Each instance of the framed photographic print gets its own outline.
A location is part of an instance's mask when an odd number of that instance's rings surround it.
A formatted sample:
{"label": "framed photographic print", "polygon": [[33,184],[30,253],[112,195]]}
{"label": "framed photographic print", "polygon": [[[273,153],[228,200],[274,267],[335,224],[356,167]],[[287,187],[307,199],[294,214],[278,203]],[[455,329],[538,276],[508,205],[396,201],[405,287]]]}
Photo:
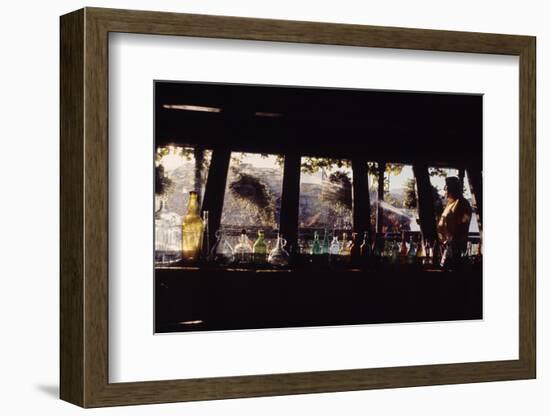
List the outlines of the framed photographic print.
{"label": "framed photographic print", "polygon": [[61,17],[61,398],[87,408],[91,407],[535,378],[535,37],[88,8]]}

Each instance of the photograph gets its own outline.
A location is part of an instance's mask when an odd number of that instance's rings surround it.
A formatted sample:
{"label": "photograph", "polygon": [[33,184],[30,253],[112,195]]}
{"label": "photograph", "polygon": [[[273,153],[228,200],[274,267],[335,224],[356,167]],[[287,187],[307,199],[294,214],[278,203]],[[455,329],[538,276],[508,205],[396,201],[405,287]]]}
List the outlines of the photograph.
{"label": "photograph", "polygon": [[238,330],[476,320],[483,320],[483,245],[482,202],[483,149],[483,94],[378,90],[279,85],[260,85],[154,80],[154,147],[150,163],[154,173],[153,217],[154,237],[154,333]]}
{"label": "photograph", "polygon": [[[211,413],[214,405],[225,415],[250,403],[250,414],[281,413],[282,408],[324,409],[328,415],[343,409],[390,409],[388,413],[440,414],[442,405],[452,403],[456,414],[465,414],[474,402],[478,411],[512,414],[539,406],[549,383],[540,383],[540,285],[541,235],[547,235],[539,220],[542,182],[537,144],[537,101],[541,96],[541,44],[548,27],[541,14],[524,5],[504,10],[476,5],[476,13],[440,13],[433,4],[411,8],[369,5],[369,11],[336,5],[331,12],[294,3],[286,12],[234,7],[217,9],[144,5],[128,9],[73,6],[40,14],[43,29],[22,35],[29,47],[14,46],[23,68],[33,69],[41,56],[60,56],[49,72],[39,71],[25,83],[13,82],[12,108],[21,109],[21,117],[6,119],[14,125],[8,143],[24,143],[23,159],[10,152],[9,182],[34,200],[17,206],[36,211],[36,202],[58,189],[59,198],[51,208],[58,221],[39,221],[39,225],[58,225],[59,242],[30,264],[26,247],[30,235],[52,237],[54,232],[22,231],[23,221],[8,221],[14,228],[12,275],[20,276],[22,263],[42,269],[50,262],[58,284],[37,273],[34,303],[58,326],[57,332],[42,324],[37,327],[55,336],[34,365],[22,367],[16,359],[10,375],[32,381],[36,395],[53,398],[71,414],[83,408],[146,409],[141,405]],[[13,286],[6,311],[28,311],[27,319],[8,320],[9,333],[27,332],[26,344],[45,339],[20,322],[33,322],[33,308],[21,307],[21,290]],[[45,177],[44,163],[51,163],[52,186],[21,187],[21,174],[35,184]],[[48,408],[25,388],[11,398],[15,407],[27,402]],[[21,94],[21,85],[41,84],[45,97]],[[40,103],[35,122],[29,124],[29,103]],[[59,133],[57,147],[43,132]],[[59,105],[43,105],[53,93]],[[56,32],[51,17],[60,21]]]}

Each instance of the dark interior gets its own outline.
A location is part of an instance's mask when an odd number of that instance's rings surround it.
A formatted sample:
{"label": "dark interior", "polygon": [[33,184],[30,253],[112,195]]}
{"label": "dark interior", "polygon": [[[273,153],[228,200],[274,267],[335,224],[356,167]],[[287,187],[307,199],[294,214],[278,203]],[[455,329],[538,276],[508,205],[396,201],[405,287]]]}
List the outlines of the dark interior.
{"label": "dark interior", "polygon": [[[205,147],[213,151],[202,208],[209,210],[211,239],[219,226],[230,152],[237,151],[285,154],[280,230],[291,244],[296,241],[301,155],[351,159],[354,177],[354,232],[368,231],[370,208],[367,186],[366,161],[377,161],[382,171],[385,162],[412,164],[417,183],[421,226],[424,237],[435,239],[435,219],[429,186],[428,166],[454,167],[468,173],[477,204],[478,214],[482,214],[482,95],[315,88],[172,82],[156,81],[155,86],[155,145],[181,144]],[[250,270],[221,270],[205,267],[177,267],[157,268],[155,274],[155,332],[166,332],[376,323],[478,319],[482,317],[482,286],[481,265],[465,270],[449,272],[408,267],[390,267],[373,270],[356,269],[338,271],[296,268],[268,273]],[[184,111],[167,107],[184,104],[217,108],[220,112]]]}

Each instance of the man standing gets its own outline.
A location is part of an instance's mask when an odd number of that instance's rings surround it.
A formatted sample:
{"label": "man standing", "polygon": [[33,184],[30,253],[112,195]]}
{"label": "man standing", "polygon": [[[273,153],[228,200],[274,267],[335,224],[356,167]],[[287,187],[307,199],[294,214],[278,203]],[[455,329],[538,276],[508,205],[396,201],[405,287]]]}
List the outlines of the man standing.
{"label": "man standing", "polygon": [[463,193],[460,185],[460,181],[458,177],[447,177],[445,180],[446,184],[444,189],[447,203],[440,218],[437,226],[438,236],[442,244],[444,251],[441,261],[441,266],[447,268],[452,268],[457,265],[466,249],[468,240],[468,234],[472,213],[472,209],[468,201],[463,197]]}

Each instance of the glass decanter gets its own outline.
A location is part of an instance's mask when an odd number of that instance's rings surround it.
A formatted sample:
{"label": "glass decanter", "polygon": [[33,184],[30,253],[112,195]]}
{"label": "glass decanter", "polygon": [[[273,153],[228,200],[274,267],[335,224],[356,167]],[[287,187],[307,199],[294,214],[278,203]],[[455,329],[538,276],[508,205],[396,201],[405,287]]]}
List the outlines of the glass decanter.
{"label": "glass decanter", "polygon": [[235,262],[239,264],[247,264],[251,262],[252,251],[253,251],[251,243],[247,235],[246,230],[243,229],[240,234],[238,244],[234,247]]}
{"label": "glass decanter", "polygon": [[329,248],[329,254],[332,255],[338,255],[340,251],[340,244],[337,236],[333,236],[332,241]]}
{"label": "glass decanter", "polygon": [[287,242],[278,232],[275,246],[268,256],[268,261],[272,266],[279,267],[283,267],[288,266],[290,257],[288,252],[283,248],[286,246]]}
{"label": "glass decanter", "polygon": [[221,230],[217,230],[215,234],[216,238],[214,245],[211,250],[209,260],[213,262],[218,265],[222,265],[222,266],[231,264],[234,260],[234,250],[230,243],[224,235]]}

